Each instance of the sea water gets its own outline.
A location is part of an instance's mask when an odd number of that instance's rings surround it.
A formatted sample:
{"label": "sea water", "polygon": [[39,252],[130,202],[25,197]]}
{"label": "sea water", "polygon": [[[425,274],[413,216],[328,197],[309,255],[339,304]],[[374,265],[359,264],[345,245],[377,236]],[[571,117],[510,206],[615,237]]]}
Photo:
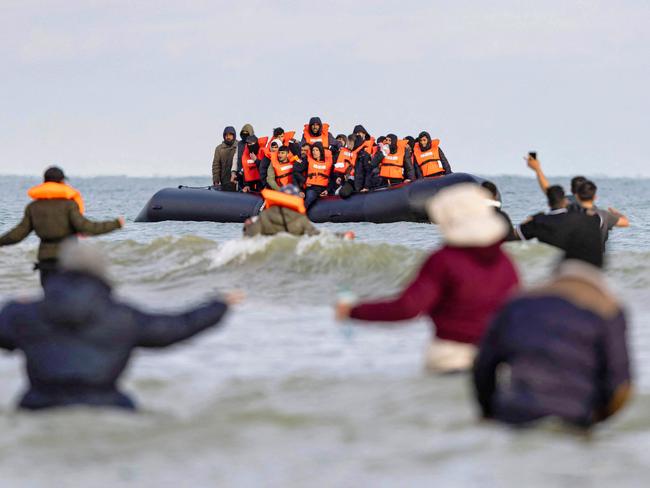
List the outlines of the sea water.
{"label": "sea water", "polygon": [[[632,228],[613,230],[608,245],[608,282],[627,309],[636,396],[627,409],[587,438],[548,426],[528,431],[518,431],[479,421],[468,376],[432,376],[423,372],[423,355],[432,330],[423,318],[387,327],[357,326],[352,334],[334,320],[333,305],[341,289],[365,299],[393,294],[409,281],[425,257],[442,242],[435,226],[415,223],[375,224],[323,224],[324,235],[299,239],[286,235],[242,240],[240,224],[180,222],[138,223],[132,222],[155,190],[180,184],[199,186],[208,184],[207,178],[152,178],[102,177],[71,180],[84,193],[88,218],[99,219],[127,216],[125,229],[92,240],[108,255],[117,295],[123,300],[150,311],[176,311],[233,289],[244,289],[248,299],[229,314],[220,327],[165,351],[137,351],[122,383],[142,407],[138,415],[81,408],[33,415],[15,412],[14,405],[25,384],[21,355],[8,353],[0,355],[0,486],[114,487],[309,486],[647,486],[650,464],[650,179],[598,178],[600,205],[616,207],[630,218]],[[38,275],[32,271],[38,240],[33,236],[18,245],[0,248],[0,304],[14,297],[39,296]],[[545,200],[532,177],[493,177],[503,194],[504,208],[516,222],[545,208]],[[559,253],[546,245],[531,242],[506,244],[526,284],[541,283],[557,263]],[[25,190],[39,181],[34,177],[0,176],[0,233],[19,222],[28,201]],[[330,233],[354,229],[357,241],[340,241]],[[567,185],[568,177],[551,181]]]}

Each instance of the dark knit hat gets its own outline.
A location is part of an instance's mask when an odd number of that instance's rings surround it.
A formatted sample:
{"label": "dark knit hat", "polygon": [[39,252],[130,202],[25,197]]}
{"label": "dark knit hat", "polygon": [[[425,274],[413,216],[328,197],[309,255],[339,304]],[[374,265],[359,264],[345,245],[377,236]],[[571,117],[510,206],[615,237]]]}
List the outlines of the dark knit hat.
{"label": "dark knit hat", "polygon": [[44,182],[62,182],[66,178],[62,169],[56,166],[48,167],[44,173]]}

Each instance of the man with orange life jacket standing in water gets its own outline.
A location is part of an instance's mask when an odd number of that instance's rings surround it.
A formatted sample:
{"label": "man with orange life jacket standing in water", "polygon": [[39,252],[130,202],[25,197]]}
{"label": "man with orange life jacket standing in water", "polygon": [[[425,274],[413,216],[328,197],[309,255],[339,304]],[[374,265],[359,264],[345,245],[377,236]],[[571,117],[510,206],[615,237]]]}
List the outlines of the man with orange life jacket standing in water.
{"label": "man with orange life jacket standing in water", "polygon": [[65,175],[60,168],[54,166],[47,169],[44,174],[44,183],[29,189],[28,195],[35,200],[27,205],[23,219],[17,226],[0,237],[0,246],[15,244],[21,241],[34,231],[41,240],[37,257],[38,261],[34,267],[40,271],[41,284],[44,285],[48,278],[57,271],[59,247],[64,240],[77,234],[96,235],[107,233],[124,226],[124,221],[122,217],[110,221],[94,222],[83,217],[84,205],[80,193],[75,189],[64,183]]}
{"label": "man with orange life jacket standing in water", "polygon": [[376,188],[396,185],[397,184],[410,182],[415,179],[414,169],[413,168],[410,148],[406,140],[399,140],[395,134],[387,134],[386,139],[372,159],[371,166],[378,170],[379,181],[375,181],[372,186]]}
{"label": "man with orange life jacket standing in water", "polygon": [[305,205],[307,209],[321,197],[327,196],[331,178],[333,162],[331,151],[324,149],[320,142],[316,142],[310,146],[306,156],[298,163],[294,164],[294,171],[293,175],[294,181],[300,188],[304,188],[305,200]]}
{"label": "man with orange life jacket standing in water", "polygon": [[246,144],[243,148],[240,162],[241,167],[237,166],[237,173],[241,174],[242,187],[241,191],[246,192],[254,191],[259,192],[263,187],[259,170],[260,163],[266,152],[265,148],[268,138],[264,137],[258,139],[255,135],[247,136]]}
{"label": "man with orange life jacket standing in water", "polygon": [[416,176],[419,179],[423,178],[441,176],[452,173],[451,168],[447,159],[439,145],[439,139],[432,139],[428,132],[422,131],[419,135],[413,150],[413,164]]}

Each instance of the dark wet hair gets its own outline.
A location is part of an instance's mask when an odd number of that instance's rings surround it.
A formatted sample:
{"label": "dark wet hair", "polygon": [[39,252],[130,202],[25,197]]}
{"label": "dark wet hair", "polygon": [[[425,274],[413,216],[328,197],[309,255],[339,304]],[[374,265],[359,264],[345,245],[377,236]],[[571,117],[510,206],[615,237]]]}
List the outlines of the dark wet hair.
{"label": "dark wet hair", "polygon": [[597,190],[597,186],[591,180],[587,180],[581,184],[577,189],[576,195],[580,201],[591,201],[595,198]]}
{"label": "dark wet hair", "polygon": [[498,199],[498,191],[496,186],[493,182],[489,181],[482,181],[481,186],[490,192],[494,199]]}
{"label": "dark wet hair", "polygon": [[559,185],[555,185],[548,187],[546,193],[547,197],[548,205],[551,209],[555,209],[562,208],[566,197],[564,189]]}
{"label": "dark wet hair", "polygon": [[275,138],[283,134],[284,134],[285,131],[280,127],[273,129],[273,138]]}
{"label": "dark wet hair", "polygon": [[56,166],[48,167],[44,173],[44,182],[55,182],[60,183],[66,178],[62,169]]}
{"label": "dark wet hair", "polygon": [[578,191],[579,187],[588,180],[583,176],[576,176],[571,179],[571,193],[575,195]]}

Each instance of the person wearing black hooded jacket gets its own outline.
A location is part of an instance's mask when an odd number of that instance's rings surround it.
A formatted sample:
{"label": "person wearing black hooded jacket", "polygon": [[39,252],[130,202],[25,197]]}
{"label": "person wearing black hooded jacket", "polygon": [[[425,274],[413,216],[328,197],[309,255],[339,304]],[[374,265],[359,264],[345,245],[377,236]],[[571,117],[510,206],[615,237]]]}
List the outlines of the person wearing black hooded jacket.
{"label": "person wearing black hooded jacket", "polygon": [[303,136],[300,143],[301,146],[306,143],[310,145],[316,143],[320,143],[326,149],[332,151],[333,158],[336,159],[338,154],[339,144],[329,130],[329,124],[323,124],[320,117],[312,117],[307,125],[304,126]]}
{"label": "person wearing black hooded jacket", "polygon": [[434,144],[430,134],[426,131],[422,131],[418,136],[418,140],[414,143],[413,162],[416,178],[419,179],[426,177],[423,173],[423,169],[429,161],[435,163],[435,165],[437,172],[434,176],[441,176],[453,173],[452,172],[450,165],[443,151],[439,146],[439,141],[436,139],[435,146],[438,154],[438,158],[422,158],[422,162],[418,162],[416,152],[424,154],[432,149]]}
{"label": "person wearing black hooded jacket", "polygon": [[231,180],[232,164],[237,149],[236,132],[233,126],[227,126],[223,132],[223,142],[215,148],[212,166],[212,170],[213,186],[225,191],[235,191],[235,185]]}
{"label": "person wearing black hooded jacket", "polygon": [[398,164],[402,167],[402,176],[397,178],[387,178],[381,176],[382,166],[385,162],[386,156],[396,156],[399,152],[398,137],[394,134],[388,134],[379,151],[376,152],[371,161],[371,165],[373,169],[373,180],[372,187],[375,188],[390,186],[404,182],[409,182],[415,180],[415,175],[412,162],[410,147],[405,142],[405,146],[402,159]]}
{"label": "person wearing black hooded jacket", "polygon": [[[49,279],[45,286],[44,297],[31,301],[11,301],[0,312],[0,347],[9,351],[20,350],[24,354],[29,386],[19,403],[20,408],[32,410],[79,405],[135,409],[135,404],[119,387],[118,382],[135,348],[163,348],[187,339],[217,324],[227,311],[229,305],[218,300],[210,300],[207,304],[176,314],[146,313],[113,298],[111,287],[105,276],[105,263],[101,254],[89,245],[67,241],[62,247],[60,257],[61,272]],[[236,293],[230,295],[227,301],[232,304],[242,299]]]}

